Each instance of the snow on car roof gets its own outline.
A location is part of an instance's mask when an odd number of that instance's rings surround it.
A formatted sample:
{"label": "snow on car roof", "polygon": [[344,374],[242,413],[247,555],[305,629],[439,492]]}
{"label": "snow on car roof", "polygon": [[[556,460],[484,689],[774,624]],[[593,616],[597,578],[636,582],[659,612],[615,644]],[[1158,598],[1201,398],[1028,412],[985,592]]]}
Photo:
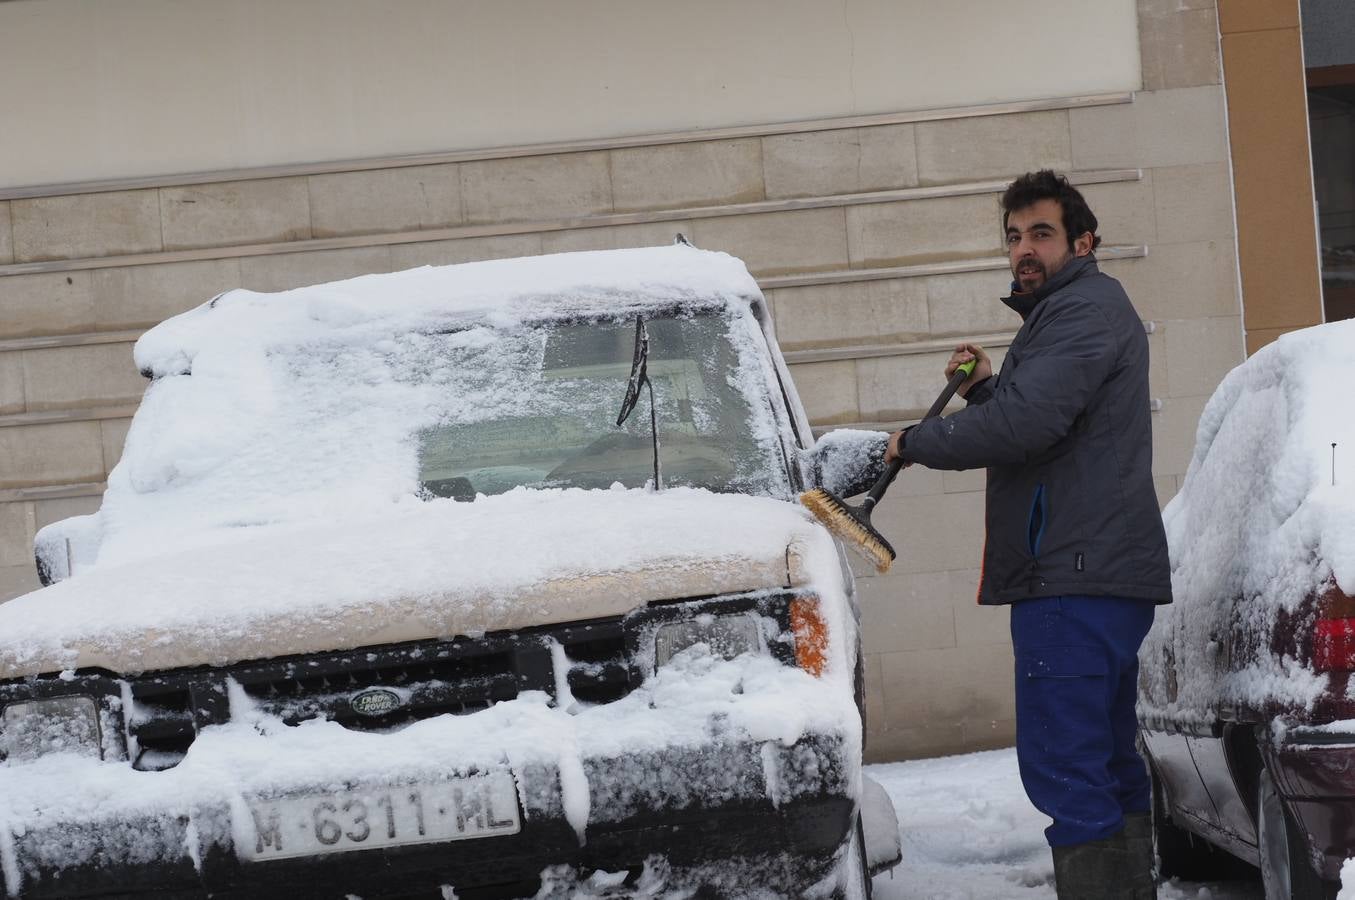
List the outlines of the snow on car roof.
{"label": "snow on car roof", "polygon": [[203,352],[275,347],[333,338],[438,329],[469,319],[488,317],[500,323],[521,317],[548,314],[610,314],[667,303],[754,300],[762,295],[741,260],[726,254],[679,244],[665,247],[567,253],[431,267],[371,275],[273,293],[236,289],[151,329],[135,344],[135,361],[142,372],[155,376],[191,372],[194,359]]}
{"label": "snow on car roof", "polygon": [[[1190,704],[1198,691],[1214,690],[1207,646],[1207,621],[1226,621],[1219,604],[1253,620],[1258,629],[1269,628],[1280,609],[1290,609],[1332,580],[1346,593],[1355,594],[1355,405],[1350,386],[1355,383],[1355,320],[1294,331],[1262,349],[1227,375],[1202,411],[1194,453],[1181,490],[1164,512],[1172,563],[1174,605],[1162,608],[1140,658],[1154,661],[1174,646],[1183,703]],[[1291,660],[1271,666],[1263,660],[1230,680],[1223,693],[1251,700],[1276,698],[1310,704],[1327,680]],[[1162,677],[1155,664],[1148,671]]]}

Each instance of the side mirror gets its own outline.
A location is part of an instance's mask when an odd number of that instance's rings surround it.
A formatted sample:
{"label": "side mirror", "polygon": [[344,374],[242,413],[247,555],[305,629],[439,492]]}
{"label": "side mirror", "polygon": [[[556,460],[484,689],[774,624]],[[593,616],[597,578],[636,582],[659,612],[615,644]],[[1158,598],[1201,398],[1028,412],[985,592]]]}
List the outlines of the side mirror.
{"label": "side mirror", "polygon": [[47,586],[69,578],[77,568],[91,563],[96,555],[102,532],[101,514],[97,513],[72,517],[55,522],[39,530],[34,541],[35,561],[39,578],[43,585]]}
{"label": "side mirror", "polygon": [[804,452],[808,459],[808,468],[813,474],[814,487],[821,487],[842,499],[867,491],[885,471],[884,457],[890,433],[849,429],[838,429],[821,436],[812,448]]}

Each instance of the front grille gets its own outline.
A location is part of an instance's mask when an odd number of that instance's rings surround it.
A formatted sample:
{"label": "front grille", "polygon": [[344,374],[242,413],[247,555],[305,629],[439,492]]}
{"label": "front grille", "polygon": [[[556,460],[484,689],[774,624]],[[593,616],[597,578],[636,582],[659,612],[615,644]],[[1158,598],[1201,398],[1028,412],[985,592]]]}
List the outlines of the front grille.
{"label": "front grille", "polygon": [[[530,690],[556,695],[555,646],[564,649],[566,681],[576,703],[603,703],[625,697],[636,679],[629,662],[623,628],[619,618],[475,638],[420,642],[236,664],[226,667],[150,675],[131,681],[132,709],[126,721],[135,768],[157,770],[173,767],[181,760],[201,728],[230,721],[233,703],[243,703],[290,724],[323,717],[355,730],[384,731],[437,715],[474,713]],[[363,694],[380,702],[364,704]]]}

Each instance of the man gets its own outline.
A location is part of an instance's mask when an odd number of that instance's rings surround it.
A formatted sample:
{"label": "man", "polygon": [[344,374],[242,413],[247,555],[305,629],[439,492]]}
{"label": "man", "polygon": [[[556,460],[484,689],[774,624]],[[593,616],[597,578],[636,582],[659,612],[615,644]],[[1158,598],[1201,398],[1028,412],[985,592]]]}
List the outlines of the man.
{"label": "man", "polygon": [[946,365],[947,377],[966,360],[977,359],[975,371],[960,387],[968,408],[891,435],[887,455],[939,469],[987,468],[986,535],[979,603],[1010,606],[1016,669],[1017,753],[1023,784],[1032,803],[1054,820],[1045,833],[1053,852],[1058,897],[1075,898],[1155,898],[1151,873],[1150,784],[1135,746],[1137,651],[1152,621],[1154,605],[1171,601],[1166,541],[1151,477],[1151,435],[1147,340],[1140,320],[1118,281],[1099,272],[1095,258],[1097,220],[1078,191],[1064,178],[1046,170],[1018,177],[1002,197],[1003,225],[1014,284],[1005,302],[1024,319],[998,375],[981,346],[960,344]]}

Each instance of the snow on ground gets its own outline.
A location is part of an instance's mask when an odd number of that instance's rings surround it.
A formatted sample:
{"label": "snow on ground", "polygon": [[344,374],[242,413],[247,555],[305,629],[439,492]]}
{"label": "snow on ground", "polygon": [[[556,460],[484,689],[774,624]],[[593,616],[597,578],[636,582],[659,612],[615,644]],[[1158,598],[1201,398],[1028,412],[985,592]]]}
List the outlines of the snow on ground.
{"label": "snow on ground", "polygon": [[[1014,749],[964,755],[865,767],[866,774],[882,784],[893,800],[899,819],[904,861],[891,872],[877,876],[873,882],[875,900],[1054,900],[1052,856],[1042,834],[1050,820],[1032,807],[1021,788]],[[1205,884],[1174,882],[1159,887],[1159,900],[1262,900],[1259,883],[1225,882]]]}

